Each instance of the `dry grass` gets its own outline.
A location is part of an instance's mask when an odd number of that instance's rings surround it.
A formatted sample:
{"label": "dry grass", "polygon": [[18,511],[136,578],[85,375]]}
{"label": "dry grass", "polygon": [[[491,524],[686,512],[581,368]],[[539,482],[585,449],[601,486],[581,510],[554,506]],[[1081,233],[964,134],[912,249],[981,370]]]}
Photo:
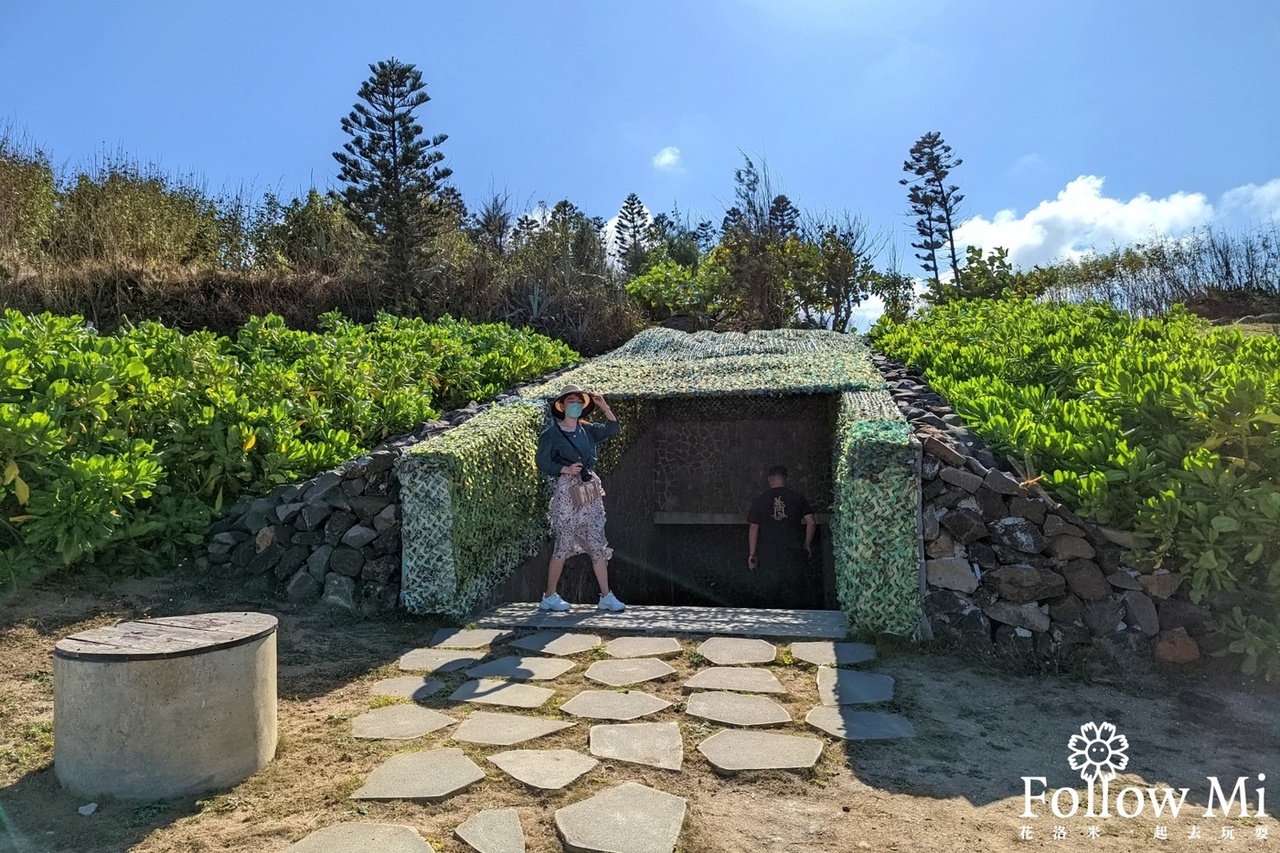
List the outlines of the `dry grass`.
{"label": "dry grass", "polygon": [[[442,850],[463,851],[452,829],[481,808],[517,808],[531,851],[559,851],[553,812],[623,780],[632,780],[680,795],[690,802],[679,849],[685,853],[755,850],[1019,850],[1020,775],[1047,775],[1052,786],[1070,784],[1065,745],[1068,735],[1088,719],[1111,719],[1129,736],[1135,760],[1127,783],[1196,785],[1208,773],[1263,772],[1280,760],[1279,707],[1271,695],[1206,670],[1179,687],[1139,697],[1125,687],[976,670],[952,657],[887,650],[874,669],[894,675],[898,685],[892,709],[909,715],[919,735],[911,741],[847,744],[829,739],[813,771],[717,774],[695,748],[721,726],[684,715],[685,679],[706,663],[696,652],[697,639],[683,639],[684,654],[665,658],[677,675],[635,687],[674,703],[646,720],[678,722],[684,737],[685,766],[679,773],[607,760],[563,791],[536,792],[504,775],[486,757],[507,748],[453,742],[449,728],[412,742],[363,741],[351,737],[351,719],[388,701],[370,694],[372,682],[399,675],[398,654],[429,639],[434,624],[410,619],[367,621],[252,600],[198,579],[177,577],[76,590],[49,587],[9,602],[0,632],[0,802],[9,833],[0,830],[0,851],[58,853],[134,850],[163,853],[279,851],[316,828],[344,820],[408,824]],[[52,774],[50,648],[60,635],[123,618],[238,607],[270,610],[280,615],[279,748],[275,762],[236,788],[200,799],[150,804],[106,802],[88,819],[75,814],[82,802],[60,790]],[[485,781],[441,804],[357,803],[348,798],[369,772],[393,754],[441,746],[458,746],[486,771]],[[819,737],[801,721],[816,700],[813,666],[781,657],[770,667],[790,692],[779,699],[796,721],[775,731]],[[1092,851],[1130,851],[1151,837],[1151,821],[1111,819],[1097,841],[1074,841]],[[578,667],[549,683],[557,698],[531,715],[561,719],[557,707],[580,689],[610,689],[584,679],[586,667],[603,656],[599,647],[572,658]],[[591,721],[578,721],[568,730],[511,748],[568,748],[586,752]],[[1177,698],[1177,688],[1223,696],[1226,709],[1209,718]],[[424,704],[460,720],[468,711],[446,700],[465,674],[437,675],[447,686]],[[1162,849],[1204,849],[1170,840]],[[1070,825],[1077,836],[1086,828],[1079,819]],[[490,657],[509,653],[498,645]]]}

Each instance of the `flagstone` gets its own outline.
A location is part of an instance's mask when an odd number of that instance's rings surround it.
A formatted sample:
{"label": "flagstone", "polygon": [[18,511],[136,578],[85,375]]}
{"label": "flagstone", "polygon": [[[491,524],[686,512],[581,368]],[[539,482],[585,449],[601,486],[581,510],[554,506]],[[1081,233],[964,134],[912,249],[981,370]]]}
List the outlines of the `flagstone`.
{"label": "flagstone", "polygon": [[641,764],[671,770],[681,770],[683,758],[683,742],[678,723],[650,723],[605,724],[592,726],[590,730],[590,752],[597,757]]}
{"label": "flagstone", "polygon": [[479,812],[455,829],[455,836],[479,853],[526,853],[525,839],[518,814],[514,809],[493,809]]}
{"label": "flagstone", "polygon": [[614,658],[660,657],[677,654],[683,650],[678,640],[672,638],[631,636],[633,637],[620,637],[608,642],[605,647],[606,652]]}
{"label": "flagstone", "polygon": [[674,853],[687,808],[687,800],[634,782],[625,782],[589,798],[557,810],[554,817],[557,830],[567,850],[583,853]]}
{"label": "flagstone", "polygon": [[353,736],[362,739],[408,740],[420,737],[455,723],[453,719],[435,711],[410,704],[397,704],[379,708],[360,715],[353,720]]}
{"label": "flagstone", "polygon": [[574,726],[575,722],[563,722],[516,714],[474,711],[451,734],[453,740],[500,746],[507,746],[540,737]]}
{"label": "flagstone", "polygon": [[376,850],[380,853],[431,853],[435,849],[411,826],[370,823],[338,823],[317,830],[287,848],[285,853],[367,853],[371,850]]}
{"label": "flagstone", "polygon": [[871,740],[915,737],[915,733],[911,722],[901,715],[865,711],[857,711],[843,707],[817,706],[806,715],[806,723],[835,737],[847,740]]}
{"label": "flagstone", "polygon": [[485,656],[485,652],[424,648],[411,650],[399,659],[399,669],[406,671],[419,671],[444,673],[458,670],[477,663]]}
{"label": "flagstone", "polygon": [[480,649],[501,641],[512,636],[510,631],[499,629],[460,629],[442,628],[436,632],[430,644],[434,648],[465,649]]}
{"label": "flagstone", "polygon": [[554,750],[511,750],[491,755],[488,759],[506,773],[524,784],[544,790],[557,790],[567,786],[599,764],[596,760],[573,750],[558,749]]}
{"label": "flagstone", "polygon": [[510,645],[516,648],[558,656],[578,654],[592,649],[601,644],[601,638],[597,635],[555,631],[542,631],[514,641]]}
{"label": "flagstone", "polygon": [[488,677],[527,680],[551,680],[574,668],[574,662],[552,658],[529,656],[508,656],[470,668],[465,673],[470,677],[475,678]]}
{"label": "flagstone", "polygon": [[361,788],[350,796],[356,800],[382,800],[440,801],[484,779],[484,772],[458,748],[439,748],[431,750],[394,755],[370,774]]}
{"label": "flagstone", "polygon": [[520,683],[491,679],[479,679],[465,682],[448,698],[452,701],[462,701],[522,708],[535,708],[541,706],[554,695],[554,690]]}
{"label": "flagstone", "polygon": [[716,769],[725,772],[773,769],[798,769],[814,767],[824,745],[820,739],[748,730],[729,729],[720,732],[699,744],[698,749]]}
{"label": "flagstone", "polygon": [[874,646],[862,643],[845,643],[826,641],[815,642],[796,642],[791,644],[790,651],[792,657],[815,665],[838,666],[849,666],[876,659],[876,650]]}
{"label": "flagstone", "polygon": [[580,693],[560,707],[561,711],[575,716],[601,719],[630,720],[669,708],[672,703],[642,691],[594,691],[588,690]]}
{"label": "flagstone", "polygon": [[427,699],[444,687],[443,682],[424,676],[405,676],[381,680],[372,685],[370,689],[370,695],[374,697],[389,696],[420,701]]}
{"label": "flagstone", "polygon": [[732,637],[712,637],[698,646],[697,652],[716,665],[737,665],[757,663],[769,663],[775,660],[777,651],[774,645],[763,640]]}
{"label": "flagstone", "polygon": [[742,726],[768,726],[791,722],[792,718],[783,706],[763,696],[745,695],[728,692],[709,691],[692,693],[686,707],[686,714],[726,724]]}
{"label": "flagstone", "polygon": [[757,693],[787,693],[786,689],[769,670],[761,668],[735,667],[711,667],[700,671],[683,685],[685,689],[724,690]]}
{"label": "flagstone", "polygon": [[594,681],[616,687],[625,686],[674,675],[677,671],[667,664],[655,658],[636,658],[634,659],[597,661],[586,670],[585,677]]}
{"label": "flagstone", "polygon": [[847,670],[839,670],[828,667],[819,667],[817,674],[817,685],[819,700],[822,705],[843,705],[881,702],[890,700],[893,694],[894,682],[893,678],[885,675]]}

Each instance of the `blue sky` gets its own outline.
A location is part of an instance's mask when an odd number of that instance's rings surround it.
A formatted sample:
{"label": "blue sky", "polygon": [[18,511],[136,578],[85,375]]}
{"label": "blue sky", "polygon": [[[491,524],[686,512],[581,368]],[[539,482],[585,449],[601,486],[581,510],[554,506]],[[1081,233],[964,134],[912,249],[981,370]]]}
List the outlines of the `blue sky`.
{"label": "blue sky", "polygon": [[[179,173],[197,172],[212,189],[242,186],[290,193],[333,185],[340,126],[370,63],[393,55],[421,67],[432,99],[420,116],[427,131],[450,134],[444,149],[465,199],[476,203],[493,189],[505,190],[524,207],[567,197],[592,214],[611,218],[629,192],[637,192],[653,212],[679,207],[720,221],[742,151],[765,159],[777,185],[807,211],[858,212],[904,247],[909,237],[900,165],[914,139],[938,129],[966,162],[953,174],[966,194],[963,239],[982,245],[1006,245],[1021,264],[1212,222],[1233,227],[1280,217],[1280,114],[1273,95],[1280,84],[1280,4],[1270,0],[1135,2],[1007,0],[646,0],[642,2],[269,2],[173,3],[0,0],[0,117],[70,169],[120,149]],[[917,271],[906,249],[903,268]]]}

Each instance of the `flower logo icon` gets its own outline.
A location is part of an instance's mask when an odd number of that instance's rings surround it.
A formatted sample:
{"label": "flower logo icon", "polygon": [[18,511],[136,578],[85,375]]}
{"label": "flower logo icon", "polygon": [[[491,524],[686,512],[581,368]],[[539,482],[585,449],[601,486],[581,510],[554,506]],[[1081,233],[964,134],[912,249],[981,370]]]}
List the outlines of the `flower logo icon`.
{"label": "flower logo icon", "polygon": [[1119,770],[1124,770],[1130,760],[1126,753],[1128,742],[1125,736],[1117,733],[1115,726],[1107,721],[1100,724],[1090,722],[1081,726],[1080,732],[1069,739],[1068,746],[1070,751],[1068,760],[1071,769],[1079,771],[1082,780],[1091,782],[1101,779],[1106,782],[1114,778]]}

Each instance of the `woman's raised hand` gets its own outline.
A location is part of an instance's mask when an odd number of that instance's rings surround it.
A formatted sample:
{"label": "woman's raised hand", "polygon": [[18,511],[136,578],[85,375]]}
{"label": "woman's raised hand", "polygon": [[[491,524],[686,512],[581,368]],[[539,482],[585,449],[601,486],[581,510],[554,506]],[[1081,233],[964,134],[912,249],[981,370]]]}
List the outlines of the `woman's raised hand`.
{"label": "woman's raised hand", "polygon": [[561,472],[562,475],[573,476],[579,476],[582,470],[582,463],[574,463],[570,465],[562,467]]}

